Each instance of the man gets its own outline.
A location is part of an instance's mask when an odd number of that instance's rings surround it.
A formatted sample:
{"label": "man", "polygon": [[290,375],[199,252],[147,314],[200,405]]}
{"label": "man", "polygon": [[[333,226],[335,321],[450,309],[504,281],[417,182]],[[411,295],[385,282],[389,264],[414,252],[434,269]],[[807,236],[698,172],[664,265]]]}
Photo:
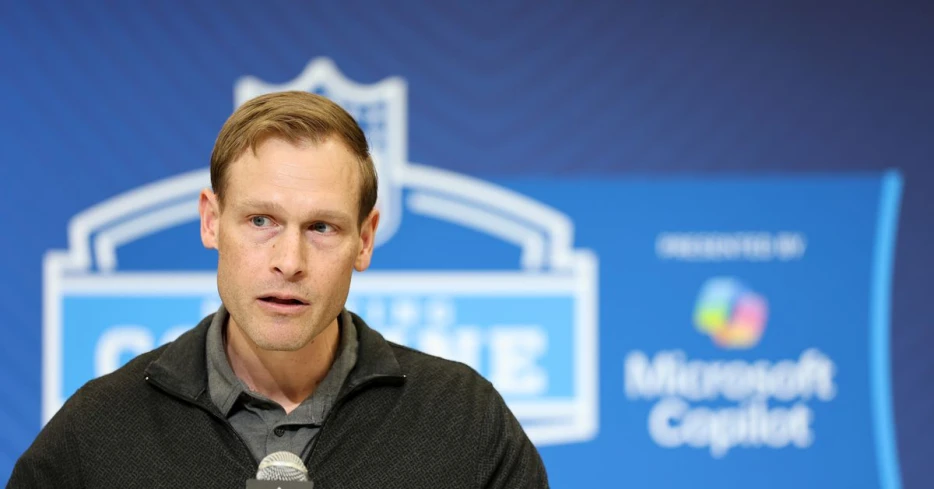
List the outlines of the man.
{"label": "man", "polygon": [[235,488],[256,475],[259,459],[282,449],[302,457],[317,488],[417,488],[548,487],[546,474],[538,453],[491,384],[467,367],[390,343],[344,307],[354,270],[363,272],[370,264],[378,222],[376,173],[363,132],[350,115],[326,98],[303,92],[284,92],[257,97],[240,107],[223,126],[211,156],[211,190],[203,190],[199,203],[202,244],[218,251],[217,285],[223,306],[174,342],[138,357],[119,370],[88,383],[66,402],[15,466],[8,487],[212,487]]}

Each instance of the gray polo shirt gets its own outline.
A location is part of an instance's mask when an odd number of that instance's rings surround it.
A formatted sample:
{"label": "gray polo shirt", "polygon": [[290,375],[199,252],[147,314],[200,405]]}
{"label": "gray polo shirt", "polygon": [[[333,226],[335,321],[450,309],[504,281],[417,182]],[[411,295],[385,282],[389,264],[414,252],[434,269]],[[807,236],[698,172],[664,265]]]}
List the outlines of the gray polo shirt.
{"label": "gray polo shirt", "polygon": [[256,392],[250,391],[234,373],[225,354],[225,331],[229,314],[222,305],[215,315],[209,328],[206,341],[208,389],[214,403],[247,445],[258,462],[268,454],[283,450],[288,451],[305,458],[326,416],[333,405],[338,393],[348,374],[356,364],[358,347],[357,333],[349,313],[345,309],[339,317],[340,340],[336,357],[329,371],[312,395],[287,415],[279,404]]}

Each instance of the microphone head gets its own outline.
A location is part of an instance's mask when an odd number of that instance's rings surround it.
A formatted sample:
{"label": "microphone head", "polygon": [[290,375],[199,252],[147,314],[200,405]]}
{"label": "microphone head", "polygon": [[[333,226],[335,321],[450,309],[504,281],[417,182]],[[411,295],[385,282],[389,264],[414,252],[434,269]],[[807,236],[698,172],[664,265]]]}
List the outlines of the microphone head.
{"label": "microphone head", "polygon": [[279,451],[266,456],[260,463],[256,478],[258,480],[283,481],[308,481],[308,472],[301,459],[296,455],[290,452],[284,451]]}

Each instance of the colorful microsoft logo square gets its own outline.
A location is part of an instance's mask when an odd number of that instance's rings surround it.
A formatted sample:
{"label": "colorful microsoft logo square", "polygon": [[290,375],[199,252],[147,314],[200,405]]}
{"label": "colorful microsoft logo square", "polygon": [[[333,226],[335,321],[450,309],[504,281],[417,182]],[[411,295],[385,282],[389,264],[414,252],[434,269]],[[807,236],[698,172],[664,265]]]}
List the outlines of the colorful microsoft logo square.
{"label": "colorful microsoft logo square", "polygon": [[768,306],[764,297],[755,293],[738,280],[730,277],[715,277],[706,281],[700,291],[694,311],[694,320],[696,328],[703,333],[709,335],[718,347],[733,349],[744,349],[757,345],[764,331],[767,318]]}

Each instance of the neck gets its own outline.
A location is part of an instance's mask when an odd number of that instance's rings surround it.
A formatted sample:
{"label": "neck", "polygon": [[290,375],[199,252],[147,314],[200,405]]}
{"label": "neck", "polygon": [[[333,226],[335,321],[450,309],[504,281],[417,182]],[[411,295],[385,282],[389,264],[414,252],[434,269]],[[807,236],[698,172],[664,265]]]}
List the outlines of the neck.
{"label": "neck", "polygon": [[278,403],[289,413],[311,395],[327,374],[336,356],[339,343],[339,326],[336,318],[308,344],[296,351],[271,351],[261,349],[241,331],[232,318],[228,321],[227,332],[226,351],[232,370],[250,389]]}

